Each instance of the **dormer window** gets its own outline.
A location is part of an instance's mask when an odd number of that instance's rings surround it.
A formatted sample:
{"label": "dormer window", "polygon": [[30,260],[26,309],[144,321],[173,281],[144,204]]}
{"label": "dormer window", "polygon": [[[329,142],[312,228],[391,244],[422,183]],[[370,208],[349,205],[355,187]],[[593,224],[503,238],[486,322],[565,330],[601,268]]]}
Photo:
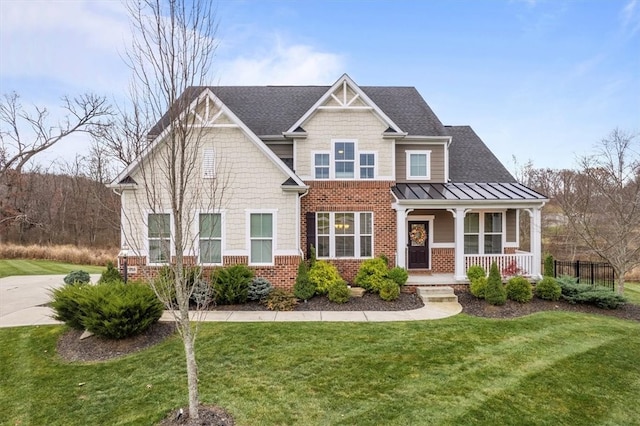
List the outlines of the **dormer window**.
{"label": "dormer window", "polygon": [[430,180],[430,157],[431,151],[421,150],[406,150],[406,165],[407,169],[406,174],[408,180]]}

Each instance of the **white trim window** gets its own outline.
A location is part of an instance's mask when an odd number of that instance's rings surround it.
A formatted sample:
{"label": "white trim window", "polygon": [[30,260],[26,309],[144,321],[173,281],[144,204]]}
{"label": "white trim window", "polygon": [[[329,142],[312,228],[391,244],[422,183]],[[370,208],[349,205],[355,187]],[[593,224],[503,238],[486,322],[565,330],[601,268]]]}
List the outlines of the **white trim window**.
{"label": "white trim window", "polygon": [[318,258],[368,258],[372,257],[373,249],[373,214],[370,212],[318,212],[316,216],[316,254]]}
{"label": "white trim window", "polygon": [[504,218],[502,212],[470,212],[465,215],[464,222],[464,254],[503,254],[504,232]]}
{"label": "white trim window", "polygon": [[375,179],[375,171],[376,157],[375,153],[371,152],[360,152],[359,157],[360,179]]}
{"label": "white trim window", "polygon": [[250,239],[250,255],[249,264],[273,264],[274,234],[274,213],[262,213],[252,212],[250,215],[249,231]]}
{"label": "white trim window", "polygon": [[355,179],[355,155],[356,151],[355,142],[351,141],[334,141],[334,161],[335,179]]}
{"label": "white trim window", "polygon": [[431,151],[427,150],[406,150],[406,176],[407,180],[430,180],[430,159]]}
{"label": "white trim window", "polygon": [[315,179],[330,179],[330,153],[326,152],[318,152],[313,154],[314,156],[314,173]]}
{"label": "white trim window", "polygon": [[150,264],[165,264],[170,261],[171,249],[171,237],[170,214],[166,213],[149,213],[147,223],[148,252]]}
{"label": "white trim window", "polygon": [[213,149],[207,148],[203,150],[203,164],[202,162],[203,178],[206,179],[215,179],[215,150]]}
{"label": "white trim window", "polygon": [[199,262],[202,264],[222,264],[222,215],[219,213],[200,213],[198,218],[199,232]]}

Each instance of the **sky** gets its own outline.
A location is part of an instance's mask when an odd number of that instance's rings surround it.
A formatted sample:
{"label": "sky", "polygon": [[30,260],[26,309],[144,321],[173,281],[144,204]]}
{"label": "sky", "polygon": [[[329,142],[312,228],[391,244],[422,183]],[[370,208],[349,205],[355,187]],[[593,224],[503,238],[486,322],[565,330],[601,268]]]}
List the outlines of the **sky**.
{"label": "sky", "polygon": [[[331,85],[345,72],[360,86],[415,86],[445,125],[470,125],[510,171],[530,160],[538,168],[575,168],[577,156],[586,155],[616,127],[632,133],[640,133],[640,0],[516,0],[332,1],[221,0],[217,3],[218,45],[211,85]],[[18,92],[24,106],[37,105],[49,107],[53,119],[58,116],[61,96],[77,96],[90,91],[121,102],[126,95],[130,73],[122,58],[131,33],[127,13],[118,0],[0,0],[0,93]],[[90,141],[78,135],[36,158],[43,164],[73,158],[76,153],[86,153]]]}

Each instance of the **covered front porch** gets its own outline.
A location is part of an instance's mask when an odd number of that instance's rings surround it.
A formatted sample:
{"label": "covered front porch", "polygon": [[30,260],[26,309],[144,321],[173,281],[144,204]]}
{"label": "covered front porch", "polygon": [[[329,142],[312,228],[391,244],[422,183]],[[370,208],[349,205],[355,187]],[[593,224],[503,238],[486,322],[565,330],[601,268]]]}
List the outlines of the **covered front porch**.
{"label": "covered front porch", "polygon": [[[546,200],[543,196],[517,183],[501,184],[411,184],[397,184],[392,190],[397,201],[393,206],[396,211],[397,237],[396,265],[406,268],[414,285],[465,283],[468,267],[478,265],[488,271],[492,263],[496,262],[503,277],[520,275],[538,279],[541,275],[541,209]],[[529,251],[520,250],[520,220],[522,213],[529,216]]]}

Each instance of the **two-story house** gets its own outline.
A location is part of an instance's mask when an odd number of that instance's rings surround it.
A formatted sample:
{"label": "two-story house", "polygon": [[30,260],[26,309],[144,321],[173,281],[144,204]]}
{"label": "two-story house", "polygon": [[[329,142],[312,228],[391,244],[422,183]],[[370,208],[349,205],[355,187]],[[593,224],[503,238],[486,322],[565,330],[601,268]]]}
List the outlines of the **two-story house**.
{"label": "two-story house", "polygon": [[[540,275],[541,253],[540,216],[546,197],[519,184],[469,126],[444,126],[414,87],[361,87],[345,74],[333,86],[192,87],[182,96],[189,100],[186,113],[196,117],[200,140],[194,147],[198,172],[191,185],[200,204],[186,215],[186,237],[192,242],[183,254],[193,262],[208,267],[244,263],[279,287],[292,288],[299,260],[308,256],[313,245],[317,258],[333,262],[347,281],[352,281],[362,260],[384,254],[393,264],[407,268],[411,276],[435,274],[447,283],[463,282],[468,266],[479,263],[486,268],[496,260],[504,274]],[[152,272],[173,257],[171,214],[166,200],[149,205],[150,172],[148,166],[159,163],[169,124],[165,118],[150,132],[155,138],[146,152],[118,176],[111,186],[122,195],[122,243],[128,247],[130,271],[138,275]],[[519,250],[520,216],[530,219],[530,251]],[[162,201],[162,193],[153,198]]]}

